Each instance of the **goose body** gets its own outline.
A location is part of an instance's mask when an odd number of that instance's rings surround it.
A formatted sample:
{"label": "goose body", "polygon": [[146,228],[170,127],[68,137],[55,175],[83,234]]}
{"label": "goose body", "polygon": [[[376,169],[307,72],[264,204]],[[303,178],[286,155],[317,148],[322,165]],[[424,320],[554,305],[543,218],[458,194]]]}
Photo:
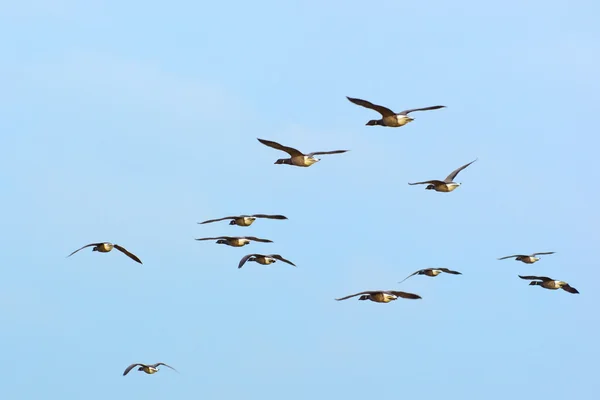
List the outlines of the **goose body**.
{"label": "goose body", "polygon": [[407,183],[410,185],[427,184],[426,189],[429,190],[434,190],[438,192],[444,192],[448,193],[453,191],[461,185],[461,183],[454,182],[454,180],[458,174],[460,172],[476,161],[478,160],[476,159],[451,172],[444,180],[434,180],[424,181],[412,183]]}
{"label": "goose body", "polygon": [[540,286],[546,289],[555,290],[562,289],[570,293],[575,294],[579,294],[578,290],[569,285],[567,282],[552,279],[547,277],[539,276],[525,276],[517,275],[522,279],[527,280],[531,280],[530,285],[535,285]]}
{"label": "goose body", "polygon": [[540,258],[535,256],[540,255],[548,255],[556,253],[554,252],[537,252],[539,253],[534,253],[530,255],[514,255],[498,258],[498,260],[502,260],[510,258],[515,258],[516,261],[520,261],[527,264],[532,264],[540,260]]}
{"label": "goose body", "polygon": [[358,300],[368,300],[379,303],[388,303],[397,300],[398,298],[413,299],[421,299],[421,296],[414,294],[406,292],[396,291],[367,291],[361,292],[340,298],[334,299],[338,301],[343,300],[357,296],[360,296]]}
{"label": "goose body", "polygon": [[143,264],[141,260],[137,256],[118,244],[113,244],[109,242],[100,242],[96,243],[92,243],[84,246],[74,251],[66,257],[69,257],[81,250],[88,247],[93,247],[92,251],[96,251],[102,253],[107,253],[115,249],[126,255],[133,260],[141,264]]}
{"label": "goose body", "polygon": [[159,363],[147,365],[147,364],[136,363],[132,364],[126,368],[123,374],[123,376],[127,375],[134,367],[139,366],[138,371],[141,371],[146,373],[147,374],[153,374],[159,371],[159,370],[158,366],[163,365],[175,371],[177,371],[176,369],[164,363],[160,362]]}
{"label": "goose body", "polygon": [[279,159],[273,164],[283,164],[304,167],[309,167],[321,160],[314,155],[338,154],[349,151],[347,150],[322,151],[305,154],[294,148],[284,146],[276,142],[258,138],[257,140],[263,144],[269,147],[286,152],[290,155],[290,158],[283,159]]}
{"label": "goose body", "polygon": [[371,120],[366,123],[367,126],[375,126],[398,127],[404,126],[415,119],[407,115],[412,112],[419,111],[434,110],[446,107],[441,105],[420,108],[410,109],[396,113],[389,108],[374,104],[368,101],[346,96],[349,101],[357,105],[374,110],[382,115],[382,118],[378,120]]}
{"label": "goose body", "polygon": [[263,255],[261,254],[250,254],[245,256],[241,259],[239,263],[238,268],[242,268],[243,265],[247,262],[256,262],[263,265],[269,265],[274,263],[278,261],[278,260],[284,262],[293,266],[295,266],[295,264],[278,254]]}
{"label": "goose body", "polygon": [[205,224],[225,220],[230,219],[229,225],[235,225],[245,227],[247,227],[253,224],[257,218],[273,219],[278,220],[284,220],[288,218],[286,216],[280,215],[255,214],[253,215],[231,216],[216,219],[212,219],[198,223],[201,224]]}
{"label": "goose body", "polygon": [[415,275],[423,275],[433,277],[435,277],[442,273],[446,273],[455,275],[459,275],[463,273],[445,268],[428,268],[426,269],[422,269],[415,272],[410,275],[400,282],[399,283],[403,282],[409,278]]}
{"label": "goose body", "polygon": [[267,239],[263,239],[251,236],[238,237],[222,236],[221,237],[199,238],[194,240],[200,241],[211,240],[216,240],[216,244],[223,244],[234,247],[242,247],[249,244],[252,241],[267,243],[272,243],[272,241]]}

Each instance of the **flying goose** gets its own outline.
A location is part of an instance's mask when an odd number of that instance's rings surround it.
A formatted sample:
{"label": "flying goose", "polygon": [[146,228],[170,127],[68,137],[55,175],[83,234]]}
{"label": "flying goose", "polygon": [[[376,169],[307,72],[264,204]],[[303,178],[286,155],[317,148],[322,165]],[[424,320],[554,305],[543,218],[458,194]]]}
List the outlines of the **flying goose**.
{"label": "flying goose", "polygon": [[376,120],[370,120],[365,124],[369,126],[379,125],[389,127],[401,127],[414,120],[414,118],[409,117],[408,114],[412,112],[419,111],[433,110],[447,107],[446,106],[440,105],[421,108],[410,109],[399,112],[401,113],[396,113],[387,108],[361,99],[353,98],[346,96],[349,101],[357,105],[371,109],[378,112],[382,115],[382,119]]}
{"label": "flying goose", "polygon": [[544,288],[552,290],[562,289],[570,293],[575,294],[579,294],[578,290],[570,286],[567,282],[555,280],[547,277],[529,276],[525,276],[517,275],[522,279],[528,280],[532,280],[529,285],[538,285]]}
{"label": "flying goose", "polygon": [[66,257],[71,256],[77,252],[85,248],[93,246],[93,251],[97,251],[103,253],[109,252],[114,248],[118,250],[126,255],[138,263],[143,264],[141,260],[135,255],[127,250],[123,247],[117,244],[113,244],[109,242],[101,242],[97,243],[94,243],[86,245],[76,250]]}
{"label": "flying goose", "polygon": [[502,260],[515,257],[516,262],[517,261],[521,261],[524,263],[528,264],[532,264],[540,260],[540,258],[535,256],[538,255],[547,255],[556,253],[554,252],[537,252],[539,253],[534,253],[530,255],[514,255],[498,258],[498,260]]}
{"label": "flying goose", "polygon": [[224,236],[219,237],[203,238],[194,239],[199,241],[210,240],[217,240],[216,243],[219,244],[225,244],[229,246],[236,247],[241,247],[250,243],[250,241],[254,241],[268,243],[272,243],[272,241],[267,239],[261,239],[256,237],[248,236],[238,237]]}
{"label": "flying goose", "polygon": [[258,218],[263,218],[280,220],[284,220],[289,219],[282,215],[275,215],[257,214],[252,215],[232,216],[215,219],[208,220],[203,222],[199,222],[198,224],[205,224],[230,219],[229,225],[236,225],[245,227],[249,226]]}
{"label": "flying goose", "polygon": [[461,274],[460,272],[447,269],[448,268],[428,268],[426,269],[422,269],[417,271],[413,273],[407,277],[402,281],[398,282],[401,283],[415,275],[425,275],[427,276],[434,277],[438,275],[443,272],[456,275]]}
{"label": "flying goose", "polygon": [[275,254],[266,255],[258,254],[250,254],[245,256],[241,259],[239,263],[238,268],[242,268],[245,263],[249,261],[253,261],[263,265],[268,265],[274,263],[278,260],[289,264],[293,266],[297,266],[289,260],[283,258],[281,255]]}
{"label": "flying goose", "polygon": [[290,147],[284,146],[276,142],[257,138],[258,141],[265,145],[288,153],[292,158],[279,159],[273,164],[284,164],[302,167],[308,167],[321,160],[313,156],[317,155],[345,153],[350,150],[339,150],[323,152],[315,152],[304,154],[298,150]]}
{"label": "flying goose", "polygon": [[397,300],[399,297],[407,299],[421,299],[420,295],[399,291],[365,291],[347,296],[340,298],[334,299],[338,301],[361,295],[358,300],[370,300],[374,302],[383,303],[388,303],[392,301]]}
{"label": "flying goose", "polygon": [[135,366],[140,366],[137,371],[142,371],[146,373],[147,374],[153,374],[159,371],[159,370],[158,366],[163,365],[175,371],[177,371],[177,370],[170,366],[164,363],[160,362],[158,363],[149,365],[138,363],[131,364],[131,365],[126,368],[123,374],[123,376],[127,375]]}
{"label": "flying goose", "polygon": [[436,180],[432,180],[420,182],[412,183],[408,183],[409,185],[428,184],[426,188],[428,190],[434,190],[438,192],[450,192],[454,190],[462,184],[453,181],[458,174],[460,172],[478,159],[476,159],[466,164],[455,170],[446,177],[444,181]]}

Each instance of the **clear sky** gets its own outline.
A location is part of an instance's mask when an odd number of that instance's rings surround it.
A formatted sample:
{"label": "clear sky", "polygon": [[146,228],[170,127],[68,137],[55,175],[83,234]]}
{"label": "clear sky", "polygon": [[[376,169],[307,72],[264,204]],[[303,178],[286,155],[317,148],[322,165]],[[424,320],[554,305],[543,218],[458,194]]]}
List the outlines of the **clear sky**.
{"label": "clear sky", "polygon": [[[598,360],[600,268],[595,256],[599,241],[598,135],[600,35],[598,1],[354,1],[262,1],[254,2],[22,0],[0,2],[0,166],[3,258],[0,285],[0,399],[35,399],[323,399],[403,398],[420,399],[595,399]],[[347,101],[345,95],[366,99],[396,110],[442,104],[446,109],[414,113],[415,121],[401,128],[369,127],[364,124],[379,115]],[[257,136],[307,151],[350,149],[349,153],[325,156],[309,169],[272,164],[286,154],[259,144]],[[333,298],[371,289],[397,289],[421,294],[423,300],[400,300],[387,304]],[[464,184],[451,194],[439,193],[406,183],[439,178],[475,158],[480,159],[457,177]],[[246,229],[221,223],[198,225],[204,219],[251,213],[285,214],[288,221],[261,220]],[[571,283],[581,295],[528,286],[517,274],[545,275]],[[121,244],[144,260],[141,266],[116,251],[101,255],[88,249],[66,258],[76,248],[99,240]],[[234,248],[192,239],[219,235],[254,235],[275,241]],[[280,254],[298,264],[236,267],[240,257],[253,252]],[[167,362],[181,373],[163,369],[157,374],[121,373],[131,362]],[[533,265],[497,258],[508,254],[556,251]],[[416,276],[398,285],[407,274],[426,267],[448,267],[464,275]]]}

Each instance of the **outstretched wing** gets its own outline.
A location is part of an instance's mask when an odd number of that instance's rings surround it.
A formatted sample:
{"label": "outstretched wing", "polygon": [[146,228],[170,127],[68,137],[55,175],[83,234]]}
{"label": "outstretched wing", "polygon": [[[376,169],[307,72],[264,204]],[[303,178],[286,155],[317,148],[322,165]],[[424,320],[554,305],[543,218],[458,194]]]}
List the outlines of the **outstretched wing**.
{"label": "outstretched wing", "polygon": [[238,216],[227,216],[229,217],[225,217],[216,219],[207,220],[203,222],[199,222],[198,224],[205,224],[220,221],[230,219],[235,219],[240,217]]}
{"label": "outstretched wing", "polygon": [[446,273],[458,275],[456,274],[462,274],[461,272],[450,270],[446,268],[436,268],[439,270]]}
{"label": "outstretched wing", "polygon": [[117,244],[114,244],[114,248],[115,248],[123,253],[135,261],[141,264],[143,264],[141,260],[135,255],[127,250],[123,247]]}
{"label": "outstretched wing", "polygon": [[419,270],[411,274],[401,281],[398,283],[401,283],[408,279],[409,278],[415,275],[420,273],[421,272],[425,270]]}
{"label": "outstretched wing", "polygon": [[407,183],[410,185],[426,184],[430,184],[439,185],[444,183],[444,182],[437,180],[428,180],[430,181],[426,181],[411,183]]}
{"label": "outstretched wing", "polygon": [[547,255],[556,253],[554,252],[539,252],[537,253],[533,253],[532,256],[541,255]]}
{"label": "outstretched wing", "polygon": [[510,258],[519,257],[524,257],[524,255],[510,255],[512,256],[507,256],[499,258],[498,259],[498,260],[502,260]]}
{"label": "outstretched wing", "polygon": [[288,260],[284,258],[280,255],[277,254],[273,254],[268,256],[273,258],[289,264],[293,266],[297,266],[295,264]]}
{"label": "outstretched wing", "polygon": [[346,96],[349,101],[357,105],[374,110],[381,114],[383,117],[396,115],[393,111],[388,108],[378,105],[377,105],[365,100],[355,98],[351,98],[347,96]]}
{"label": "outstretched wing", "polygon": [[339,301],[344,300],[350,298],[361,295],[368,294],[370,295],[379,292],[377,291],[365,291],[361,292],[347,296],[341,298],[337,298],[334,300]]}
{"label": "outstretched wing", "polygon": [[579,294],[578,290],[572,287],[568,284],[563,286],[562,285],[562,289],[570,293],[575,294]]}
{"label": "outstretched wing", "polygon": [[458,168],[448,175],[444,181],[447,183],[452,182],[458,174],[460,172],[464,169],[466,168],[474,162],[478,160],[476,159],[471,162],[464,165]]}
{"label": "outstretched wing", "polygon": [[179,372],[174,368],[172,367],[167,364],[161,362],[151,365],[155,368],[161,365],[165,366],[177,372]]}
{"label": "outstretched wing", "polygon": [[524,276],[518,275],[521,279],[530,280],[540,280],[545,282],[547,281],[551,281],[554,280],[548,277],[532,276]]}
{"label": "outstretched wing", "polygon": [[255,214],[251,217],[260,218],[275,219],[280,220],[284,220],[288,219],[288,218],[282,215],[273,215],[259,214]]}
{"label": "outstretched wing", "polygon": [[395,295],[402,298],[409,299],[422,299],[422,297],[416,294],[406,292],[398,291],[387,291],[387,292]]}
{"label": "outstretched wing", "polygon": [[240,261],[238,265],[238,269],[242,267],[247,261],[250,257],[255,256],[259,256],[259,254],[249,254],[245,256],[244,256]]}
{"label": "outstretched wing", "polygon": [[432,106],[428,107],[411,109],[405,110],[399,113],[399,115],[406,115],[412,112],[419,111],[433,110],[443,108],[447,107],[446,106],[440,105],[435,105],[437,106]]}
{"label": "outstretched wing", "polygon": [[324,151],[312,152],[306,155],[310,156],[318,155],[337,154],[344,153],[350,150],[336,150],[334,151],[328,151],[322,152]]}
{"label": "outstretched wing", "polygon": [[302,153],[298,150],[290,147],[284,146],[276,142],[257,138],[258,141],[267,146],[286,152],[292,156],[292,157],[303,156],[303,153]]}
{"label": "outstretched wing", "polygon": [[134,367],[139,366],[145,366],[144,364],[136,363],[134,364],[132,364],[126,368],[123,374],[123,376],[127,375]]}
{"label": "outstretched wing", "polygon": [[77,252],[85,248],[93,246],[98,246],[103,243],[93,243],[84,246],[76,250],[66,257],[69,257],[76,253]]}
{"label": "outstretched wing", "polygon": [[241,237],[241,238],[254,241],[267,243],[271,243],[273,242],[272,240],[264,239],[259,238],[251,236],[243,236],[245,237]]}
{"label": "outstretched wing", "polygon": [[232,237],[226,236],[220,236],[222,237],[218,237],[200,238],[196,238],[195,240],[201,241],[210,240],[214,240],[223,239],[227,240],[232,239]]}

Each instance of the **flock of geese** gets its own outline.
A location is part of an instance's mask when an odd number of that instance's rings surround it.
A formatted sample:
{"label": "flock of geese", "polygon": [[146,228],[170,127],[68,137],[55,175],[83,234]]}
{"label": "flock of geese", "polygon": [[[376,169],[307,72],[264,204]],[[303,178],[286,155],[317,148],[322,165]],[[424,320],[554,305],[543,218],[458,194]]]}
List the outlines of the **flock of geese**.
{"label": "flock of geese", "polygon": [[[350,102],[363,107],[371,109],[381,114],[382,118],[368,121],[367,126],[401,127],[414,120],[409,114],[413,112],[441,109],[446,107],[441,105],[406,110],[396,113],[385,107],[361,99],[346,97]],[[314,157],[318,155],[341,154],[349,150],[320,151],[304,153],[294,148],[283,145],[273,141],[257,138],[259,142],[267,146],[286,153],[291,157],[278,159],[273,164],[283,164],[301,167],[309,167],[322,159]],[[420,295],[403,291],[391,290],[374,290],[365,291],[334,299],[340,301],[359,296],[358,300],[368,300],[379,303],[388,303],[399,298],[410,299],[422,299]],[[407,184],[414,185],[426,184],[425,189],[448,193],[453,191],[462,184],[454,181],[459,173],[477,160],[477,158],[451,172],[444,180],[430,180]],[[258,219],[287,220],[287,216],[279,215],[256,214],[248,215],[231,216],[206,220],[198,224],[205,224],[228,220],[230,225],[236,225],[242,227],[249,227]],[[531,281],[529,285],[536,285],[549,290],[556,290],[560,289],[578,295],[578,291],[566,282],[542,276],[527,276],[517,275],[522,279]],[[220,236],[194,239],[200,241],[216,240],[216,244],[223,244],[234,247],[242,247],[254,242],[273,243],[272,240],[249,236]],[[295,266],[293,262],[278,254],[262,254],[254,253],[245,255],[239,262],[238,268],[242,268],[247,262],[256,262],[263,265],[269,265],[279,261]],[[85,245],[71,253],[67,258],[85,248],[92,247],[92,251],[107,253],[116,249],[142,265],[141,259],[120,245],[107,242],[99,242]],[[398,283],[403,282],[413,276],[420,275],[435,277],[443,273],[461,276],[461,272],[455,271],[445,268],[426,268],[414,272]],[[129,365],[122,374],[127,375],[134,367],[139,366],[137,370],[150,374],[157,373],[161,364],[176,371],[176,369],[161,362],[153,364],[136,363]],[[527,264],[533,264],[541,259],[536,256],[554,254],[554,252],[539,252],[528,255],[519,254],[498,258],[502,260],[512,258]]]}

